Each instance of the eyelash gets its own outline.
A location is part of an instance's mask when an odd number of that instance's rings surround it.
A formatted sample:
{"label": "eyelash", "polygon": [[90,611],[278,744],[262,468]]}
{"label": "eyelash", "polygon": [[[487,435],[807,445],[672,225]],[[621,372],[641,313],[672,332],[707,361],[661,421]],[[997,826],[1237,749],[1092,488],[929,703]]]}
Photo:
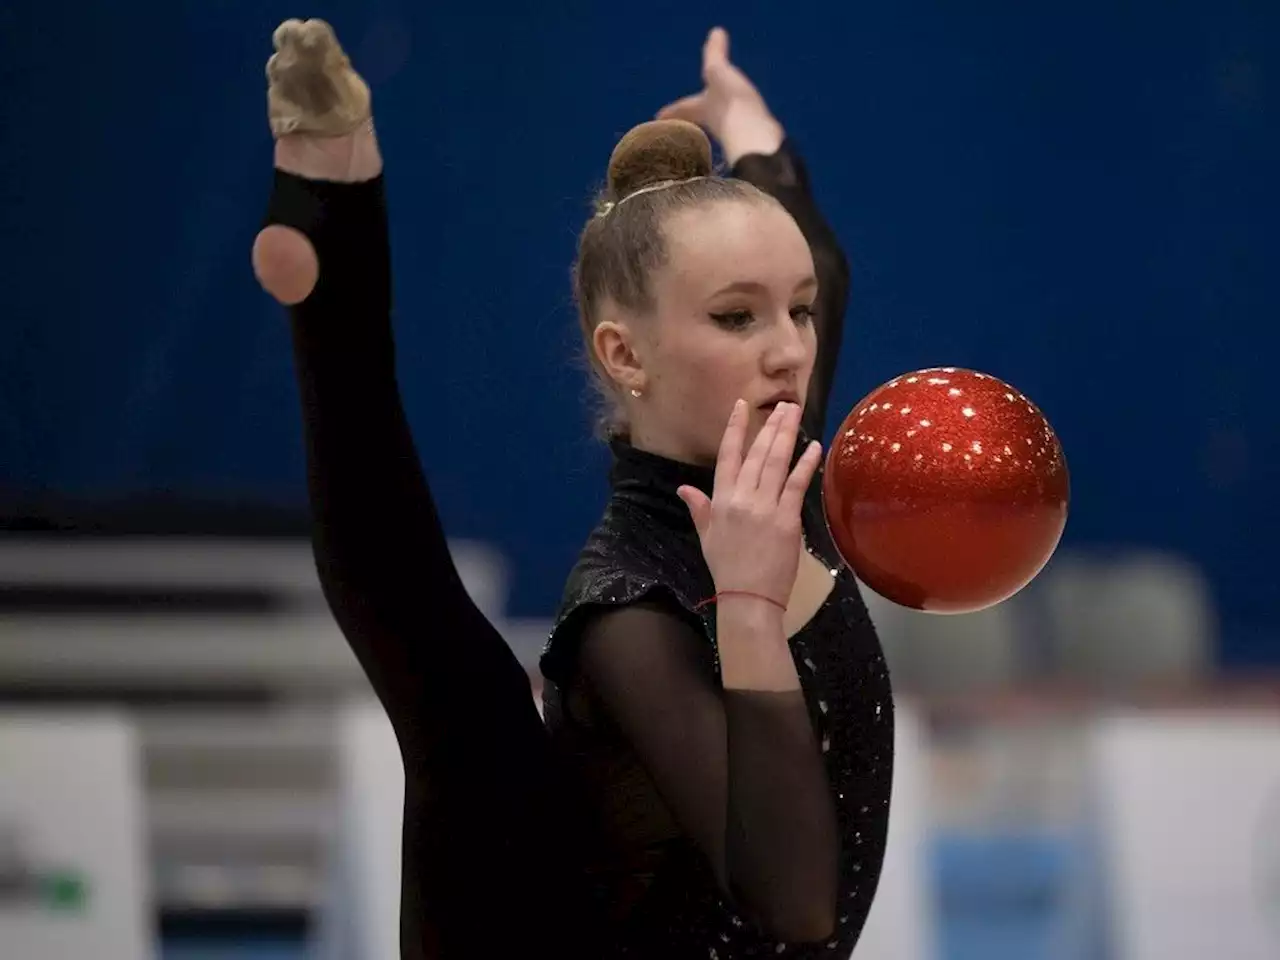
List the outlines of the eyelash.
{"label": "eyelash", "polygon": [[[731,330],[742,330],[755,318],[750,310],[737,310],[723,313],[712,313],[711,317],[720,325]],[[802,305],[792,308],[791,313],[792,319],[799,324],[807,324],[812,323],[816,316],[816,308],[812,305]]]}

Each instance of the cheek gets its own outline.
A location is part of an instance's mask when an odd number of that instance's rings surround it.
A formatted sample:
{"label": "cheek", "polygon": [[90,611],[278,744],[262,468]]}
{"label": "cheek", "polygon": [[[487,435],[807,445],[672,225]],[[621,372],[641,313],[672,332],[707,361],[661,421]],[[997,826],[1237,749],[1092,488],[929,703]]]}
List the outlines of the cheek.
{"label": "cheek", "polygon": [[754,369],[749,359],[739,356],[741,352],[725,347],[720,349],[684,350],[673,352],[668,367],[670,374],[667,385],[671,390],[671,398],[686,412],[693,414],[727,411],[733,403],[750,385]]}
{"label": "cheek", "polygon": [[803,385],[806,389],[816,364],[817,344],[816,328],[811,324],[805,328],[805,337],[807,345],[807,360],[801,374],[804,381]]}

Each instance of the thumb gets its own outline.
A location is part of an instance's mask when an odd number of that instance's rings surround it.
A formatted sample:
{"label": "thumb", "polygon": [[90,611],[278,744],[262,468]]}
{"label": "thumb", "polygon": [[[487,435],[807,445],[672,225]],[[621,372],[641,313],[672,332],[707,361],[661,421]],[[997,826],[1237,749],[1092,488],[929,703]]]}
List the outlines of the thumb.
{"label": "thumb", "polygon": [[662,120],[676,119],[683,120],[699,125],[703,125],[705,94],[701,92],[687,96],[668,104],[658,112],[657,119]]}
{"label": "thumb", "polygon": [[709,520],[711,504],[705,493],[695,487],[686,485],[678,488],[677,494],[687,507],[699,535],[703,534]]}

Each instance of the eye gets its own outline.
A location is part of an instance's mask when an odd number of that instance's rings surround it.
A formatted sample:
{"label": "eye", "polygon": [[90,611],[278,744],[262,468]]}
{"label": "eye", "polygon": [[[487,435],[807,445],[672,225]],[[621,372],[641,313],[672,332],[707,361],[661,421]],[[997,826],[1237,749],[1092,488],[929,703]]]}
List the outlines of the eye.
{"label": "eye", "polygon": [[735,310],[722,313],[715,313],[709,314],[717,324],[729,330],[742,330],[754,320],[753,314],[747,310]]}
{"label": "eye", "polygon": [[816,316],[816,311],[815,306],[810,304],[793,307],[790,313],[793,321],[800,325],[812,324]]}

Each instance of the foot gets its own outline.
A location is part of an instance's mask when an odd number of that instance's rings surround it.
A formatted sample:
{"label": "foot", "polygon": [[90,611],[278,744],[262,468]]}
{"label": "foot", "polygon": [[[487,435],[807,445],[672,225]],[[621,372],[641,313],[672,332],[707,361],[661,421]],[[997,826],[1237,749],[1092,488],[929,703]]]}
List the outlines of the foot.
{"label": "foot", "polygon": [[275,52],[267,63],[269,123],[277,142],[275,156],[277,168],[309,178],[352,182],[371,179],[382,171],[382,163],[372,125],[370,88],[355,71],[328,23],[315,19],[305,21],[290,19],[281,24],[272,35]]}
{"label": "foot", "polygon": [[368,87],[351,66],[330,25],[324,21],[290,19],[280,24],[273,34],[274,53],[267,64],[269,118],[272,131],[276,138],[298,133],[340,136],[351,132],[369,119],[371,99]]}
{"label": "foot", "polygon": [[[363,182],[378,176],[383,167],[372,123],[370,89],[353,69],[331,28],[324,20],[290,20],[281,24],[272,35],[275,52],[267,63],[269,124],[276,139],[274,165],[285,172],[309,179],[343,182]],[[318,280],[319,266],[315,249],[306,235],[291,227],[273,223],[258,233],[252,252],[253,271],[263,288],[282,304],[293,306],[310,296]]]}

